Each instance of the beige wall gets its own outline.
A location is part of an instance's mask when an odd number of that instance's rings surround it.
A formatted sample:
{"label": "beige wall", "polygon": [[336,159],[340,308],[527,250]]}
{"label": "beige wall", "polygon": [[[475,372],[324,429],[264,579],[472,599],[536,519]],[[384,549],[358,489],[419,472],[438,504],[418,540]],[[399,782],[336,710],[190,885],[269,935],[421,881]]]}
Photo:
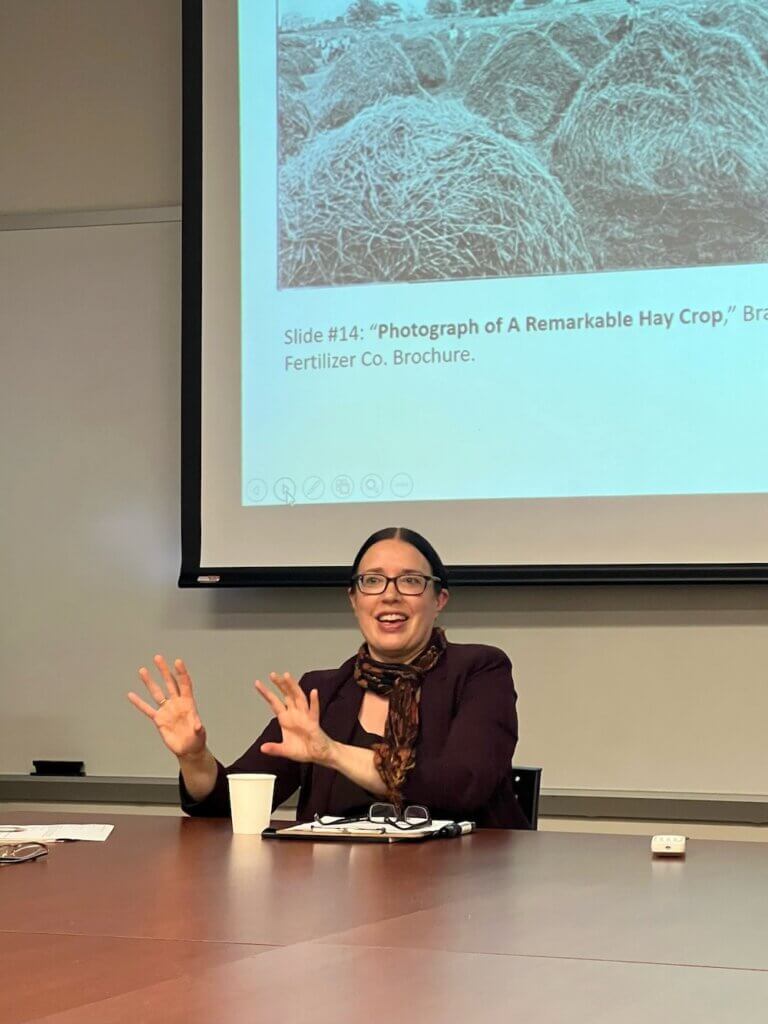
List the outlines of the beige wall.
{"label": "beige wall", "polygon": [[0,212],[100,209],[167,205],[180,202],[180,163],[181,43],[180,0],[3,0],[0,9],[0,135],[3,155],[0,183]]}
{"label": "beige wall", "polygon": [[[179,592],[174,585],[178,568],[179,226],[172,223],[0,232],[0,472],[0,772],[28,772],[32,757],[84,757],[93,775],[172,775],[173,767],[148,725],[123,699],[138,666],[157,650],[187,658],[195,674],[212,745],[225,759],[238,753],[266,719],[250,689],[253,678],[274,668],[302,670],[340,662],[358,642],[342,594],[313,591]],[[455,592],[445,622],[453,639],[495,643],[509,651],[516,665],[522,728],[520,761],[544,765],[546,788],[768,794],[765,723],[768,719],[768,591],[747,587],[530,588]],[[5,0],[0,7],[0,128],[4,157],[0,185],[0,214],[176,205],[180,200],[180,4],[169,0]]]}

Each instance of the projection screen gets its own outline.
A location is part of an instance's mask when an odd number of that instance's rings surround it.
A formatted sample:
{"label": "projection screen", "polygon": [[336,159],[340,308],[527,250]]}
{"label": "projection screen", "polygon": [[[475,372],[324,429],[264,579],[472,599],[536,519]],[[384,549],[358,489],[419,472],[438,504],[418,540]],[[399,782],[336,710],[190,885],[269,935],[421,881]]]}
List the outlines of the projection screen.
{"label": "projection screen", "polygon": [[461,583],[768,580],[767,346],[768,310],[768,18],[752,0],[521,2],[430,0],[190,0],[184,4],[184,105],[182,585],[331,584],[346,579],[351,556],[369,532],[403,524],[427,535]]}

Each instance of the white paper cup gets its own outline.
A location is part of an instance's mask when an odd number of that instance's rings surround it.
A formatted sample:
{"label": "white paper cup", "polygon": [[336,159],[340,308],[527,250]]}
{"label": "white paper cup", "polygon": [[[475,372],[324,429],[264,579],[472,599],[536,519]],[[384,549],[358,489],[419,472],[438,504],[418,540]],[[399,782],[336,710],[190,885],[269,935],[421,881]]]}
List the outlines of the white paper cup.
{"label": "white paper cup", "polygon": [[272,806],[273,793],[276,776],[272,774],[229,774],[228,778],[232,818],[233,834],[259,834],[269,826]]}

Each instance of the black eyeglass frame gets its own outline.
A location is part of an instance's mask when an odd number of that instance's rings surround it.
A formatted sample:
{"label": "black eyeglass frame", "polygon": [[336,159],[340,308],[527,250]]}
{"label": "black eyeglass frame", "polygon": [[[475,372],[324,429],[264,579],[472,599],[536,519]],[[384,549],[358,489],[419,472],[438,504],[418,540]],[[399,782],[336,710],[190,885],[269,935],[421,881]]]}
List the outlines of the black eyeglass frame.
{"label": "black eyeglass frame", "polygon": [[[347,817],[331,818],[327,815],[314,814],[314,823],[323,826],[333,826],[365,822],[369,821],[373,824],[390,825],[402,831],[406,831],[429,826],[433,823],[429,809],[422,805],[410,805],[404,808],[402,814],[398,817],[394,805],[383,803],[374,803],[369,808],[367,815],[359,815]],[[411,811],[426,811],[426,816],[409,822],[405,816]],[[392,815],[381,815],[373,816],[373,810],[378,807],[388,808],[392,811]]]}
{"label": "black eyeglass frame", "polygon": [[[442,583],[440,577],[415,572],[411,573],[402,573],[390,578],[383,573],[373,572],[355,574],[351,579],[352,585],[356,587],[359,592],[369,596],[377,596],[385,593],[390,583],[394,583],[396,591],[402,596],[420,596],[424,594],[430,582],[437,583]],[[418,577],[424,581],[423,589],[417,593],[404,593],[400,588],[398,581],[405,577]],[[361,586],[361,579],[366,576],[375,576],[385,580],[384,585],[380,591],[363,590]]]}

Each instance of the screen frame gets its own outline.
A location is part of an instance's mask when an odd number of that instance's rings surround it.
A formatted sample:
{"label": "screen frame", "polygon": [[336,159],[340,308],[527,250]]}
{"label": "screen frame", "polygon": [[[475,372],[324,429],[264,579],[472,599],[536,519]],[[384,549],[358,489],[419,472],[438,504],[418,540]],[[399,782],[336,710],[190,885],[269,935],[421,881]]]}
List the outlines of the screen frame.
{"label": "screen frame", "polygon": [[[203,158],[203,0],[182,0],[183,133],[182,154],[181,353],[181,565],[177,585],[182,588],[259,587],[336,587],[349,584],[350,566],[219,566],[202,564],[202,384]],[[682,584],[768,583],[768,563],[696,563],[527,565],[491,564],[447,566],[451,586]]]}

